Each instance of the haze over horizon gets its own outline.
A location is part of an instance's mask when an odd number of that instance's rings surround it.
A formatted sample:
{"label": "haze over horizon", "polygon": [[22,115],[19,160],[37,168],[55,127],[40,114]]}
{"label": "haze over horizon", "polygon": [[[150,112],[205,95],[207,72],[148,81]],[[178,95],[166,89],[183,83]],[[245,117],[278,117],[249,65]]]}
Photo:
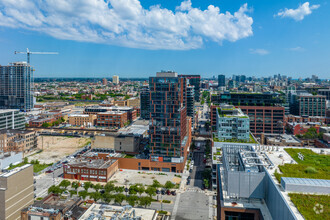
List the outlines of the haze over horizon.
{"label": "haze over horizon", "polygon": [[0,65],[6,65],[12,62],[26,60],[26,55],[14,55],[14,51],[25,51],[27,47],[32,51],[58,51],[60,55],[31,55],[31,64],[36,69],[34,77],[110,77],[114,74],[124,78],[135,77],[142,78],[152,76],[159,70],[172,70],[182,74],[199,74],[203,77],[211,77],[220,74],[230,76],[234,74],[259,77],[280,74],[295,78],[317,76],[323,79],[329,79],[330,64],[329,60],[330,42],[329,15],[330,7],[326,1],[311,1],[307,2],[291,1],[278,1],[270,3],[259,0],[250,3],[246,1],[199,1],[195,0],[155,1],[142,0],[92,1],[62,1],[58,2],[47,0],[41,2],[21,0],[19,5],[8,0],[2,0],[0,4]]}

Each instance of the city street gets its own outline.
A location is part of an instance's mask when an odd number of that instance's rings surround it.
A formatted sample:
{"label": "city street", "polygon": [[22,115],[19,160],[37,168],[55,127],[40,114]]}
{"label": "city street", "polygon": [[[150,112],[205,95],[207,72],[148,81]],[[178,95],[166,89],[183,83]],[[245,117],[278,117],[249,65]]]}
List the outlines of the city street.
{"label": "city street", "polygon": [[[35,185],[34,185],[36,189],[35,192],[36,197],[43,197],[47,195],[48,193],[48,188],[53,185],[55,180],[55,185],[59,184],[63,179],[59,177],[57,177],[63,173],[63,168],[58,168],[60,169],[56,169],[53,173],[44,173],[39,175],[34,178],[36,182],[35,181]],[[54,176],[54,180],[53,178]]]}

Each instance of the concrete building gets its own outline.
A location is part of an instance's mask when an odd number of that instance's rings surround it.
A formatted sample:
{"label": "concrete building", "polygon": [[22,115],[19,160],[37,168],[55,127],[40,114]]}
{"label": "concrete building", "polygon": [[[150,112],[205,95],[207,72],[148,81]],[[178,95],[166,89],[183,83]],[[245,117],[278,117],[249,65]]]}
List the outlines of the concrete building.
{"label": "concrete building", "polygon": [[314,116],[325,117],[326,115],[326,96],[320,95],[313,95],[308,93],[304,93],[306,94],[293,95],[293,100],[291,104],[290,102],[290,113],[295,115],[304,116]]}
{"label": "concrete building", "polygon": [[124,106],[112,106],[108,107],[98,106],[91,106],[93,107],[88,107],[84,110],[83,114],[94,114],[96,115],[100,113],[104,113],[109,111],[118,112],[127,112],[127,117],[130,122],[133,122],[137,117],[137,111],[130,107]]}
{"label": "concrete building", "polygon": [[70,124],[74,126],[88,126],[86,127],[94,126],[96,123],[97,116],[96,115],[80,114],[71,114],[68,116],[68,120],[69,124]]}
{"label": "concrete building", "polygon": [[33,109],[33,69],[30,65],[25,62],[16,62],[6,66],[0,66],[0,108],[7,109],[19,109],[24,112],[29,111]]}
{"label": "concrete building", "polygon": [[262,134],[260,143],[262,144],[276,146],[292,146],[299,147],[303,146],[303,142],[299,140],[299,139],[292,135],[284,134]]}
{"label": "concrete building", "polygon": [[128,119],[127,112],[115,111],[109,111],[105,112],[97,114],[97,119],[96,124],[97,126],[106,127],[112,127],[119,128],[123,127],[129,123]]}
{"label": "concrete building", "polygon": [[9,109],[7,110],[0,110],[0,130],[5,129],[21,129],[25,128],[25,121],[24,114],[18,111],[18,110]]}
{"label": "concrete building", "polygon": [[140,208],[133,207],[128,205],[124,206],[118,206],[103,204],[99,204],[93,203],[79,219],[80,220],[91,220],[96,218],[96,216],[100,216],[97,218],[104,219],[115,219],[136,220],[140,219],[147,220],[156,220],[158,215],[158,214],[156,210]]}
{"label": "concrete building", "polygon": [[115,84],[119,84],[119,76],[115,75],[112,77],[112,82]]}
{"label": "concrete building", "polygon": [[126,106],[131,107],[140,107],[140,99],[136,97],[132,97],[132,98],[127,99],[127,103]]}
{"label": "concrete building", "polygon": [[12,152],[8,153],[0,153],[0,170],[2,170],[6,168],[10,167],[11,164],[14,165],[19,163],[23,161],[23,154],[22,152],[14,153],[16,152]]}
{"label": "concrete building", "polygon": [[108,182],[110,178],[118,169],[118,160],[114,159],[107,158],[103,159],[93,159],[93,157],[97,157],[97,153],[88,150],[85,154],[65,165],[63,165],[63,178],[68,179],[85,180],[89,181],[104,182]]}
{"label": "concrete building", "polygon": [[102,83],[105,87],[106,86],[108,82],[106,78],[104,78],[102,79]]}
{"label": "concrete building", "polygon": [[249,117],[242,112],[239,108],[235,108],[235,107],[231,105],[221,104],[217,112],[217,135],[219,140],[229,140],[233,139],[237,140],[248,141],[250,140],[249,129],[250,129],[249,122]]}
{"label": "concrete building", "polygon": [[36,148],[37,148],[37,135],[36,131],[26,130],[13,130],[9,129],[11,130],[0,130],[0,153],[7,152],[22,152],[24,153],[32,150]]}
{"label": "concrete building", "polygon": [[201,83],[201,79],[200,75],[180,75],[180,77],[183,77],[189,80],[189,84],[192,86],[194,86],[194,100],[197,102],[201,101],[200,100],[200,91]]}
{"label": "concrete building", "polygon": [[20,219],[21,215],[21,210],[27,207],[33,203],[34,199],[34,192],[33,165],[28,164],[21,167],[15,168],[9,172],[0,174],[0,219],[5,220]]}

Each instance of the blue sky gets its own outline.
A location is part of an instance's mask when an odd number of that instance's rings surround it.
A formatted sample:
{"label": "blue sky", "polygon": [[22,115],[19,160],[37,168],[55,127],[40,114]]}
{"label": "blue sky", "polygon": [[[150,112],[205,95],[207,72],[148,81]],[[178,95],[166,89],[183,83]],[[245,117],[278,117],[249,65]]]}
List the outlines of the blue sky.
{"label": "blue sky", "polygon": [[28,48],[32,51],[57,51],[60,55],[31,55],[31,64],[36,68],[35,77],[110,77],[115,74],[124,77],[146,77],[154,75],[158,70],[173,70],[183,74],[201,74],[204,78],[224,74],[228,76],[235,74],[244,74],[248,76],[270,76],[278,73],[294,77],[310,77],[313,73],[321,78],[330,78],[330,5],[325,1],[274,1],[256,0],[252,1],[228,0],[192,1],[162,0],[111,0],[107,1],[87,0],[66,0],[20,1],[2,0],[0,4],[0,64],[5,65],[11,62],[25,60],[25,55],[14,55],[14,50],[23,51]]}

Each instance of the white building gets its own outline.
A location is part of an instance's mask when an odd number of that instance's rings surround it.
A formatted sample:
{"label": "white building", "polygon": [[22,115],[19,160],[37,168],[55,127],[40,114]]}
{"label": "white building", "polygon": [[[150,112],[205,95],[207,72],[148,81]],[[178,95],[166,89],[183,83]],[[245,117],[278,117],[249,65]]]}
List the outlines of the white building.
{"label": "white building", "polygon": [[115,75],[112,77],[112,82],[115,84],[119,84],[119,76]]}

